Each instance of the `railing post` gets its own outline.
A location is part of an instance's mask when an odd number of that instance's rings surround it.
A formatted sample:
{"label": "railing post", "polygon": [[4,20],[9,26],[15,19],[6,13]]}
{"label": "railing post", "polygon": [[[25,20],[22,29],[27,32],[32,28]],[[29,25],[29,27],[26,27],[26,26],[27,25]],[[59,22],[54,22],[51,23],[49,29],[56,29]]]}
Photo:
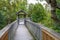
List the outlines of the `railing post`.
{"label": "railing post", "polygon": [[40,33],[39,31],[40,35],[40,40],[42,40],[42,30],[40,26]]}

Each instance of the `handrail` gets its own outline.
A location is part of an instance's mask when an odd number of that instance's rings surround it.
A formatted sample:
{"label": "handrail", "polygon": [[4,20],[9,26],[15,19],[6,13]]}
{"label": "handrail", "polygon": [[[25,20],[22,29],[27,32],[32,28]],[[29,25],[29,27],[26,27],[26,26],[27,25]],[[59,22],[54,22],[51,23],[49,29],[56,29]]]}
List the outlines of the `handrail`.
{"label": "handrail", "polygon": [[[17,20],[11,23],[11,24],[9,24],[1,30],[0,30],[0,40],[13,40],[12,36],[14,36],[15,33],[12,32],[16,31],[16,30],[18,26],[17,26],[18,24],[17,24]],[[13,35],[11,36],[11,35]]]}
{"label": "handrail", "polygon": [[[53,30],[42,25],[42,24],[38,24],[31,21],[26,20],[26,25],[30,32],[32,32],[32,34],[34,34],[34,35],[38,35],[39,38],[39,36],[38,33],[40,33],[41,35],[40,36],[42,37],[42,40],[60,40],[60,33],[58,33]],[[40,32],[38,32],[39,30],[36,29],[40,28]],[[34,32],[38,32],[37,34],[34,34]],[[35,38],[37,37],[35,36]],[[34,26],[35,25],[35,26]],[[38,28],[37,27],[38,27]],[[36,30],[37,30],[37,31]],[[42,34],[41,33],[42,33]],[[37,40],[37,39],[36,39]]]}
{"label": "handrail", "polygon": [[29,21],[31,20],[26,20],[26,26],[30,32],[36,40],[42,40],[42,34],[41,31],[42,33],[40,26],[36,23]]}
{"label": "handrail", "polygon": [[[46,27],[41,24],[38,24],[33,22],[29,20],[25,20],[26,25],[25,23],[25,25],[34,37],[36,40],[60,40],[60,34],[54,31],[53,30]],[[17,21],[12,22],[14,23],[9,24],[4,28],[1,30],[0,31],[0,40],[14,40],[14,38],[13,38],[15,34],[15,32],[18,26]]]}
{"label": "handrail", "polygon": [[10,28],[13,23],[14,25],[14,22],[10,23],[12,24],[9,24],[2,29],[0,31],[0,39],[2,35],[3,37],[3,35],[8,29],[9,31],[9,27]]}
{"label": "handrail", "polygon": [[60,33],[55,32],[54,30],[46,27],[42,25],[42,27],[41,27],[43,32],[44,32],[50,36],[57,40],[60,40]]}

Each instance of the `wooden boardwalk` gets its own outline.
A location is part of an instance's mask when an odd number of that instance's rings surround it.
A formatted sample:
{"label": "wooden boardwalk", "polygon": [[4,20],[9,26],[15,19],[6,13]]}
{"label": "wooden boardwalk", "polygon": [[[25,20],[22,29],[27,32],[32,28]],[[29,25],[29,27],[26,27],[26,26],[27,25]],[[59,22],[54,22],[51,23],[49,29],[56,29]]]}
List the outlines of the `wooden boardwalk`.
{"label": "wooden boardwalk", "polygon": [[[26,28],[24,24],[24,20],[20,20],[20,22],[19,25],[17,26],[17,22],[16,21],[6,26],[5,28],[2,29],[0,32],[0,40],[35,40],[36,39],[36,40],[40,40],[41,39],[41,40],[60,40],[60,33],[55,32],[54,30],[50,29],[40,24],[39,25],[35,23],[30,21],[26,21],[26,26],[28,27]],[[31,34],[33,34],[33,36]],[[29,28],[27,29],[27,28]],[[42,28],[40,29],[40,28]],[[28,30],[29,29],[29,31]],[[30,33],[31,32],[31,34]],[[41,34],[41,33],[43,33]],[[18,27],[18,28],[17,28]],[[16,28],[17,28],[17,29]],[[30,31],[30,32],[29,31]],[[33,37],[34,36],[34,37]]]}
{"label": "wooden boardwalk", "polygon": [[17,29],[16,34],[14,38],[14,40],[34,40],[34,39],[30,33],[29,33],[28,29],[24,26],[23,22],[21,22]]}

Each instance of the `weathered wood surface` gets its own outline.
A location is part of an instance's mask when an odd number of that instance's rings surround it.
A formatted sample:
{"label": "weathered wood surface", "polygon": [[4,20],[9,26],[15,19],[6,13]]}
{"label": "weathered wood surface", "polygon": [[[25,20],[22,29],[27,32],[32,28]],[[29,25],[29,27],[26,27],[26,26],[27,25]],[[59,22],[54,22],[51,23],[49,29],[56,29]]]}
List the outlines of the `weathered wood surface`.
{"label": "weathered wood surface", "polygon": [[8,24],[6,27],[5,27],[1,30],[0,31],[0,40],[8,40],[8,29],[10,28]]}
{"label": "weathered wood surface", "polygon": [[6,31],[0,39],[1,40],[8,40],[8,31]]}
{"label": "weathered wood surface", "polygon": [[16,21],[12,22],[11,24],[9,24],[1,30],[0,31],[0,40],[12,40],[14,36],[16,30],[18,26],[16,25],[18,25],[17,22],[18,21]]}
{"label": "weathered wood surface", "polygon": [[[38,38],[40,40],[41,38],[40,36],[42,36],[42,40],[60,40],[60,34],[48,28],[43,26],[43,25],[40,24],[39,25],[33,22],[30,22],[30,21],[26,21],[26,25],[29,28],[32,34],[34,34],[36,36],[36,38]],[[1,34],[1,31],[0,31],[0,40],[8,40],[8,36],[11,35],[14,30],[9,31],[11,32],[11,34],[9,34],[8,29],[9,27],[8,26],[2,31],[3,32],[3,35]],[[11,25],[14,26],[14,28],[16,29],[15,27],[16,25]],[[23,25],[19,27],[22,27]],[[10,39],[12,38],[10,37]],[[6,28],[8,28],[6,29]],[[40,29],[40,28],[42,28]],[[41,33],[43,33],[41,34]],[[25,31],[25,30],[24,30]],[[11,32],[12,31],[12,32]],[[22,31],[21,31],[22,32]],[[40,38],[39,37],[40,37]]]}
{"label": "weathered wood surface", "polygon": [[34,40],[34,38],[33,37],[25,26],[24,23],[21,22],[17,29],[16,33],[14,37],[14,40]]}
{"label": "weathered wood surface", "polygon": [[26,20],[26,26],[30,32],[34,37],[36,40],[42,40],[42,36],[41,38],[42,34],[41,36],[41,30],[40,26],[35,23],[30,21],[29,19],[27,22]]}
{"label": "weathered wood surface", "polygon": [[[37,37],[38,39],[42,38],[42,40],[60,40],[60,33],[58,33],[53,30],[42,25],[42,24],[39,24],[39,26],[37,26],[38,24],[36,24],[37,23],[31,22],[31,21],[26,21],[26,24],[28,28],[32,32],[32,34],[37,35]],[[41,28],[41,30],[38,30],[39,28]],[[39,31],[41,31],[40,33]],[[40,36],[42,36],[41,38]],[[33,33],[36,33],[36,34]],[[38,34],[41,34],[41,35]],[[41,33],[42,33],[42,34]],[[40,38],[39,38],[40,37]]]}
{"label": "weathered wood surface", "polygon": [[42,30],[42,39],[45,40],[60,40],[60,34],[46,27],[43,27]]}

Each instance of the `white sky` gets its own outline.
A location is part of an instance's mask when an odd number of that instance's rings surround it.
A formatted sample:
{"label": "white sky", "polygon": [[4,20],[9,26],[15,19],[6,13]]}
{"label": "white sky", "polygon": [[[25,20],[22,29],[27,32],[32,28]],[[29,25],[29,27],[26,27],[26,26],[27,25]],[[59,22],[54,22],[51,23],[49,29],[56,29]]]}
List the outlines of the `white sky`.
{"label": "white sky", "polygon": [[33,3],[34,4],[38,2],[35,0],[28,0],[28,4]]}
{"label": "white sky", "polygon": [[[34,0],[28,0],[28,4],[33,3],[33,4],[38,3],[38,1]],[[48,3],[45,1],[41,1],[43,2],[39,2],[45,7],[45,5]]]}
{"label": "white sky", "polygon": [[[28,4],[33,3],[34,4],[39,2],[35,0],[34,0],[28,0]],[[39,3],[43,4],[41,5],[46,4],[48,3],[45,1],[43,1]]]}

